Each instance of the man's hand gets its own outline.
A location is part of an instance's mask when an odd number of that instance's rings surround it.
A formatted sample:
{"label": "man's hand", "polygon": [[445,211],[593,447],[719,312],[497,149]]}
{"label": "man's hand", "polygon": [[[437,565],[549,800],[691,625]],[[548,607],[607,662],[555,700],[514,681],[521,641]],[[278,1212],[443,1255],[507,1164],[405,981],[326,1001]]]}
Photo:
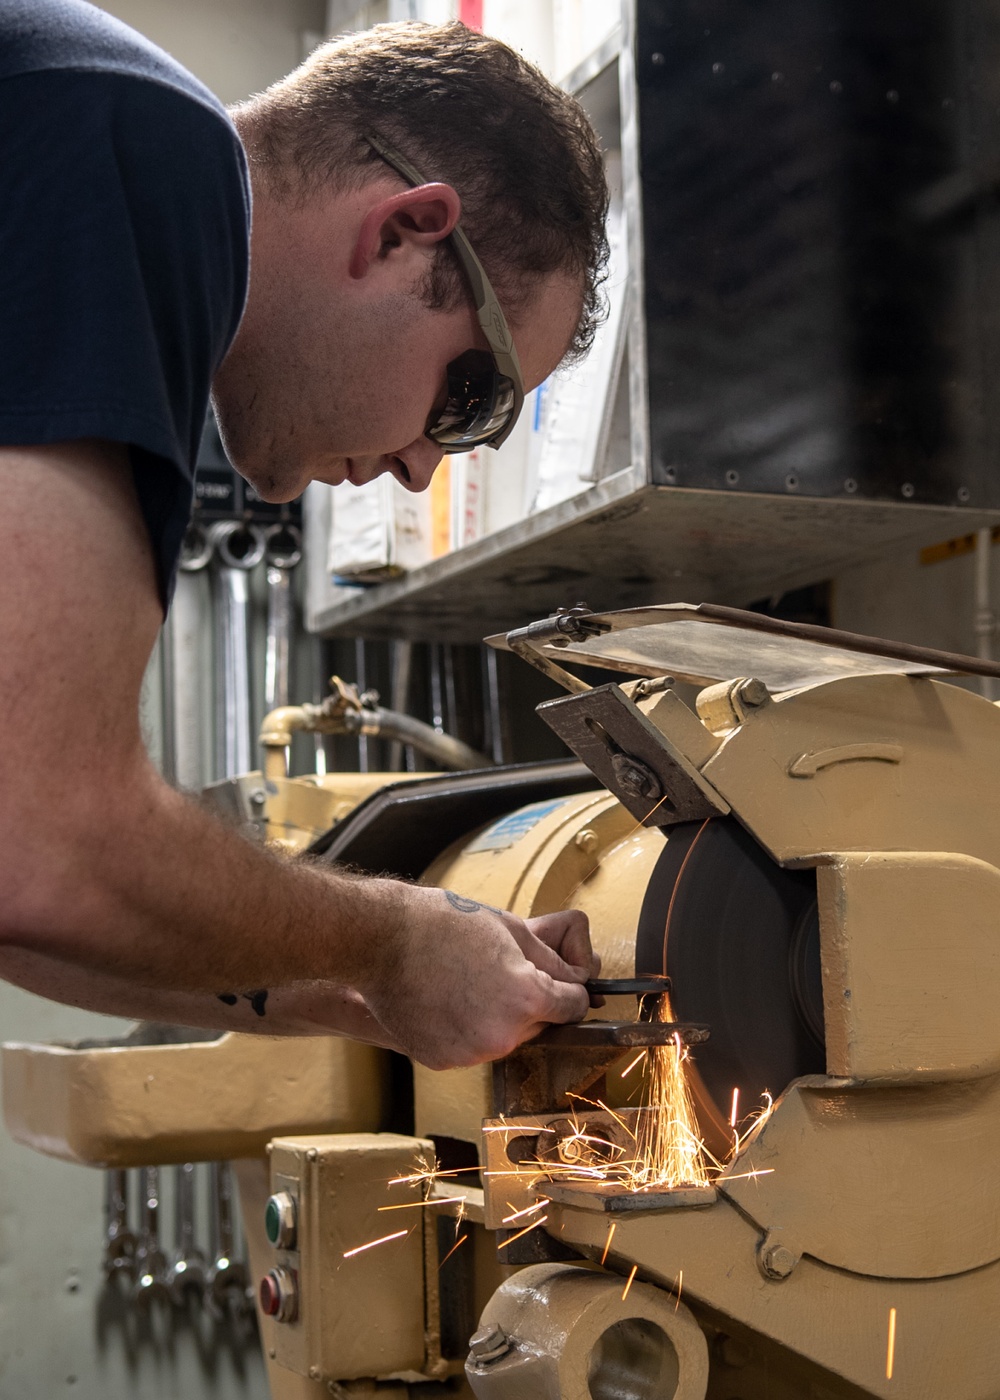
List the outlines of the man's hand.
{"label": "man's hand", "polygon": [[498,1059],[551,1024],[581,1020],[591,1003],[582,983],[599,973],[600,961],[591,948],[587,917],[579,911],[565,911],[526,920],[444,890],[399,886],[398,920],[381,941],[381,953],[361,987],[367,1005],[392,1038],[415,1059],[435,1070]]}

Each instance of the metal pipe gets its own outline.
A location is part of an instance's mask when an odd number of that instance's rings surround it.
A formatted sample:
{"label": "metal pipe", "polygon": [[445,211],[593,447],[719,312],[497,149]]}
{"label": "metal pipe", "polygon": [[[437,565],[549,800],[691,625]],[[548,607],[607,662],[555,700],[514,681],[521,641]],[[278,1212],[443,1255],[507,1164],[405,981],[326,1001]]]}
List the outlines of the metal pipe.
{"label": "metal pipe", "polygon": [[495,763],[504,764],[504,731],[501,707],[497,652],[491,648],[484,648],[484,655],[488,730],[489,734],[489,746]]}
{"label": "metal pipe", "polygon": [[466,771],[494,766],[492,760],[460,740],[408,715],[378,707],[372,710],[362,710],[355,716],[344,716],[348,726],[357,725],[364,733],[386,739],[394,739],[413,746],[442,767],[452,771]]}
{"label": "metal pipe", "polygon": [[[355,641],[355,664],[356,686],[357,690],[363,692],[367,687],[366,649],[364,639],[359,637]],[[369,748],[366,737],[359,731],[358,744],[358,772],[367,773],[370,767],[370,759]]]}
{"label": "metal pipe", "polygon": [[396,740],[418,749],[442,767],[451,771],[466,771],[494,766],[491,759],[450,735],[440,733],[431,726],[410,716],[380,707],[331,709],[327,704],[281,707],[267,715],[261,727],[259,741],[264,749],[264,775],[269,779],[287,777],[286,754],[293,733],[298,731],[350,734]]}
{"label": "metal pipe", "polygon": [[[391,651],[392,661],[391,708],[396,712],[405,713],[408,705],[412,664],[412,642],[405,640],[397,640],[392,643]],[[412,770],[412,747],[408,745],[404,760],[403,745],[395,739],[389,747],[388,767],[390,771]]]}
{"label": "metal pipe", "polygon": [[[996,616],[992,608],[991,587],[991,559],[993,543],[993,532],[989,526],[976,531],[975,566],[975,612],[974,629],[977,641],[977,656],[984,661],[993,661],[993,641],[997,628]],[[981,676],[979,680],[980,693],[987,699],[993,701],[995,692],[995,683],[993,677]]]}

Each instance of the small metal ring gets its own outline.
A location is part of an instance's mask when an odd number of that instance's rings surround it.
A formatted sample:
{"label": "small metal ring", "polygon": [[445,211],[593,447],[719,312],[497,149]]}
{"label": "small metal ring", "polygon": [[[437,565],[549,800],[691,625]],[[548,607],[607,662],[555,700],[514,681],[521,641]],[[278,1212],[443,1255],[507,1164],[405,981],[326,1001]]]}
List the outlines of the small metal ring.
{"label": "small metal ring", "polygon": [[214,549],[214,542],[207,531],[200,524],[193,522],[188,527],[184,536],[178,561],[179,571],[192,573],[203,570],[210,562]]}
{"label": "small metal ring", "polygon": [[279,522],[267,528],[265,535],[265,557],[268,564],[281,569],[292,569],[300,563],[302,556],[302,540],[301,533],[297,527],[286,522]]}
{"label": "small metal ring", "polygon": [[[208,531],[220,563],[225,567],[248,571],[252,570],[263,559],[265,551],[265,539],[263,531],[257,526],[239,521],[224,521],[212,525]],[[239,554],[233,547],[237,541],[248,546]]]}

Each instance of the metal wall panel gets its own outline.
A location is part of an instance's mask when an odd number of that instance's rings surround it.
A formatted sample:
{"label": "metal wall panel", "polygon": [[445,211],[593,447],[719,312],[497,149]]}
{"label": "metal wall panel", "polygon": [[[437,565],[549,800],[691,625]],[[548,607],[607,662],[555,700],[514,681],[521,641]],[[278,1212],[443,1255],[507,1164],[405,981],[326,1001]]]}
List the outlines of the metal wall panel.
{"label": "metal wall panel", "polygon": [[644,213],[645,279],[653,479],[659,484],[996,508],[1000,503],[1000,477],[995,468],[1000,428],[1000,228],[993,167],[1000,137],[1000,16],[985,0],[765,0],[638,0],[636,55]]}

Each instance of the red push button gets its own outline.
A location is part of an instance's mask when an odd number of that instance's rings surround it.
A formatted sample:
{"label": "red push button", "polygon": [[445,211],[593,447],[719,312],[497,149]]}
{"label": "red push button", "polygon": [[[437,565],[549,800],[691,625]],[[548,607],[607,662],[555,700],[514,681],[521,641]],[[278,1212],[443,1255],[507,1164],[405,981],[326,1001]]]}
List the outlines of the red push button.
{"label": "red push button", "polygon": [[259,1298],[261,1310],[264,1316],[275,1318],[278,1323],[289,1323],[296,1320],[298,1309],[298,1289],[296,1272],[281,1266],[277,1266],[269,1271],[261,1280],[259,1287]]}
{"label": "red push button", "polygon": [[277,1316],[281,1308],[281,1293],[276,1273],[272,1270],[261,1279],[259,1289],[259,1298],[262,1313],[266,1316],[272,1317]]}

